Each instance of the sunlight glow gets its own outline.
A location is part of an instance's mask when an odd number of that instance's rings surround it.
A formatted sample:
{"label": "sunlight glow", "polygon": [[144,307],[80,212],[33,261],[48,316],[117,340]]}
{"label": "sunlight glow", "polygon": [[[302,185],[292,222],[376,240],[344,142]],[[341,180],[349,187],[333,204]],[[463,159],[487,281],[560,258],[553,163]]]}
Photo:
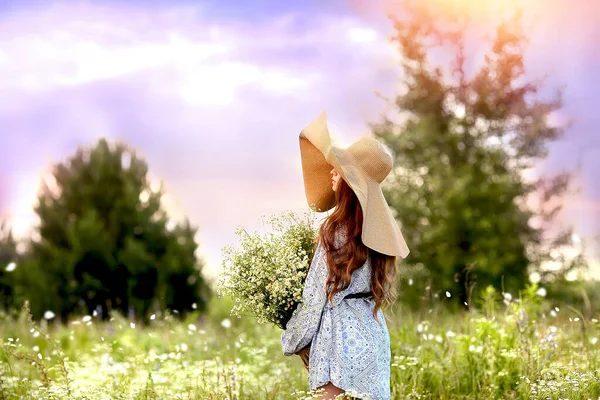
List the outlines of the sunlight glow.
{"label": "sunlight glow", "polygon": [[356,27],[358,28],[353,28],[349,30],[348,34],[348,38],[353,42],[360,43],[366,43],[375,41],[377,38],[377,32],[371,29]]}
{"label": "sunlight glow", "polygon": [[[412,2],[412,6],[425,7],[438,11],[441,10],[450,18],[458,18],[466,17],[477,22],[477,25],[487,27],[494,21],[504,20],[512,16],[518,9],[533,8],[536,2],[527,2],[524,0],[488,0],[484,1],[474,0],[430,0],[426,2]],[[386,11],[395,15],[401,14],[400,10],[404,8],[404,1],[400,0],[391,0],[387,2]]]}

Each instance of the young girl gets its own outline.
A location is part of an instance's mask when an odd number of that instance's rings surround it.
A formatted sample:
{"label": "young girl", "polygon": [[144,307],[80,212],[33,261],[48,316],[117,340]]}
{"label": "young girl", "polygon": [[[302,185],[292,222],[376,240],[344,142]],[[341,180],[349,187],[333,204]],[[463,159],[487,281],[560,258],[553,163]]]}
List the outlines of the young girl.
{"label": "young girl", "polygon": [[409,249],[382,193],[381,184],[393,167],[392,157],[375,138],[362,137],[345,150],[332,146],[324,112],[306,127],[299,136],[305,189],[309,205],[316,211],[326,211],[336,207],[320,227],[313,260],[306,278],[302,299],[286,326],[281,338],[283,353],[287,356],[305,352],[309,352],[309,390],[325,389],[323,399],[332,399],[341,393],[371,400],[390,399],[390,362],[391,354],[389,334],[381,306],[393,304],[396,297],[396,257],[406,258]]}

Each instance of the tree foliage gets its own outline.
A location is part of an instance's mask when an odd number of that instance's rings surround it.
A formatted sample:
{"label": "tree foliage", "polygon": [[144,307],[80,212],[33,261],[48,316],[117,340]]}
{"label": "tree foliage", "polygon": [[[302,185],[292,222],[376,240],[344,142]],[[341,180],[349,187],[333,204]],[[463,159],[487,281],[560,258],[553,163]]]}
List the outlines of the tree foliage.
{"label": "tree foliage", "polygon": [[14,305],[15,297],[15,271],[18,264],[17,244],[14,238],[11,230],[6,222],[0,222],[0,309],[6,310],[10,308]]}
{"label": "tree foliage", "polygon": [[[538,271],[544,280],[564,276],[580,259],[570,263],[560,260],[561,255],[549,250],[570,245],[570,229],[552,237],[547,234],[561,207],[560,199],[569,186],[569,174],[529,181],[525,176],[537,162],[546,156],[548,143],[561,137],[565,129],[550,123],[550,115],[561,108],[560,90],[550,100],[541,97],[542,83],[528,80],[523,61],[526,41],[519,13],[499,24],[482,64],[476,69],[466,54],[468,19],[457,15],[449,16],[424,2],[407,4],[403,18],[393,17],[395,29],[393,40],[400,52],[404,89],[394,99],[395,116],[389,115],[371,126],[375,134],[395,152],[395,170],[385,188],[385,194],[402,223],[404,233],[412,251],[405,264],[413,276],[428,277],[431,290],[459,294],[456,298],[463,304],[469,297],[469,276],[477,282],[476,288],[483,288],[490,284],[507,289],[521,288],[528,280],[529,272]],[[554,257],[562,267],[555,271],[543,270],[541,265]],[[538,207],[531,208],[531,198],[538,200]]]}
{"label": "tree foliage", "polygon": [[194,237],[197,230],[187,221],[176,223],[170,219],[161,204],[163,188],[153,188],[148,177],[148,164],[122,143],[115,144],[102,139],[91,149],[79,148],[73,157],[54,166],[50,177],[43,182],[35,209],[39,219],[38,231],[31,240],[28,260],[30,296],[34,315],[38,316],[46,310],[52,310],[63,318],[82,308],[90,314],[97,309],[107,318],[109,310],[118,310],[127,315],[133,311],[138,317],[147,317],[151,308],[176,310],[181,312],[195,308],[203,311],[210,295],[209,288],[201,274],[202,264],[198,262],[194,253],[197,247]]}

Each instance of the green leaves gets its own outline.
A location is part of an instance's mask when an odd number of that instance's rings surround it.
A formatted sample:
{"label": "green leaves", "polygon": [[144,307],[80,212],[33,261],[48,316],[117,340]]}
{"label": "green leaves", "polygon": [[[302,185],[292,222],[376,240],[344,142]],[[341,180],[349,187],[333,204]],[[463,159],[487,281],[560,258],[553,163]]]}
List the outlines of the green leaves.
{"label": "green leaves", "polygon": [[17,276],[21,274],[20,258],[17,253],[17,247],[12,232],[6,223],[0,221],[0,309],[6,309],[14,305],[15,287],[17,280]]}
{"label": "green leaves", "polygon": [[79,148],[72,157],[52,167],[53,174],[44,180],[36,210],[40,220],[39,239],[31,243],[30,264],[31,281],[47,282],[48,288],[41,297],[34,291],[29,292],[34,315],[39,316],[49,308],[64,318],[82,306],[88,314],[100,306],[105,318],[109,309],[117,309],[128,315],[131,307],[137,316],[146,317],[152,305],[164,309],[191,311],[194,302],[198,310],[204,310],[211,291],[200,273],[201,267],[194,254],[197,247],[195,240],[196,229],[187,221],[179,222],[171,221],[161,205],[163,189],[149,183],[147,163],[124,143],[111,143],[103,139],[90,148]]}
{"label": "green leaves", "polygon": [[[537,213],[549,221],[556,215],[556,200],[568,189],[568,179],[559,180],[553,185],[531,185],[524,176],[535,160],[545,156],[548,143],[561,135],[561,130],[548,124],[548,116],[561,106],[560,97],[550,100],[536,98],[540,85],[525,79],[523,63],[525,39],[518,14],[499,25],[485,56],[476,69],[471,66],[475,60],[467,60],[464,52],[468,25],[455,21],[441,10],[425,2],[407,2],[401,18],[394,19],[396,31],[392,41],[398,45],[403,73],[403,88],[393,102],[401,119],[385,118],[379,123],[371,124],[374,134],[395,152],[395,170],[384,184],[384,193],[402,226],[411,253],[405,261],[405,277],[423,279],[423,266],[432,284],[431,291],[440,294],[447,290],[460,295],[452,296],[462,304],[469,301],[467,266],[474,265],[472,272],[477,288],[500,285],[504,276],[505,289],[518,290],[528,279],[528,267],[536,270],[549,255],[543,244],[548,244],[543,228],[533,229],[528,222]],[[526,201],[533,194],[543,201],[538,211],[528,207]],[[415,294],[409,290],[400,294],[414,304]],[[564,237],[559,235],[553,243],[565,243]],[[564,271],[571,267],[566,262]]]}

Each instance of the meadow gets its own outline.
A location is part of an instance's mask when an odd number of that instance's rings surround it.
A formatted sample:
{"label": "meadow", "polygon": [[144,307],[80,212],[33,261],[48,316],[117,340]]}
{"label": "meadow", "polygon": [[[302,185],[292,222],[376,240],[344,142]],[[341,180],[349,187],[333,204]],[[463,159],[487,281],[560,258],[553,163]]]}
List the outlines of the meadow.
{"label": "meadow", "polygon": [[[235,301],[226,297],[214,297],[207,315],[190,314],[184,321],[171,314],[155,315],[148,326],[142,326],[118,314],[113,314],[110,321],[102,322],[94,314],[71,320],[67,325],[31,321],[26,305],[17,317],[0,314],[0,399],[310,399],[307,374],[299,357],[286,357],[281,353],[280,329],[268,324],[259,324],[251,317],[232,318],[228,313]],[[519,295],[488,290],[475,308],[459,313],[449,313],[442,301],[416,311],[408,311],[400,307],[385,311],[392,344],[391,384],[393,399],[596,399],[600,397],[599,347],[600,328],[597,316],[585,316],[573,307],[559,307],[543,297],[543,289],[531,285]]]}

